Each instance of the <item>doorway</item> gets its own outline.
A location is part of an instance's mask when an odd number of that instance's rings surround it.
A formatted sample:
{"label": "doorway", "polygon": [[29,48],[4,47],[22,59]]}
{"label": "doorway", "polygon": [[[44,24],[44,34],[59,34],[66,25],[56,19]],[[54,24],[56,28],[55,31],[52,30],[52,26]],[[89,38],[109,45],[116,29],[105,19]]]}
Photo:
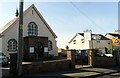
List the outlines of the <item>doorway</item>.
{"label": "doorway", "polygon": [[36,43],[34,49],[35,47],[35,58],[38,58],[36,59],[43,57],[44,55],[44,47],[42,43],[40,42],[38,42]]}

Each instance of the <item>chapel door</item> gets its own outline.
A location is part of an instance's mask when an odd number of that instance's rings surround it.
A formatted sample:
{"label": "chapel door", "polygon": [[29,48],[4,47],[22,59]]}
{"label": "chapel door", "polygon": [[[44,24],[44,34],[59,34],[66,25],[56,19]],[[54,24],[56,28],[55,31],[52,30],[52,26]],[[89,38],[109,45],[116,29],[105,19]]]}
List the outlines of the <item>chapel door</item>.
{"label": "chapel door", "polygon": [[42,43],[41,42],[37,42],[35,46],[35,56],[36,58],[40,58],[44,56],[44,47]]}

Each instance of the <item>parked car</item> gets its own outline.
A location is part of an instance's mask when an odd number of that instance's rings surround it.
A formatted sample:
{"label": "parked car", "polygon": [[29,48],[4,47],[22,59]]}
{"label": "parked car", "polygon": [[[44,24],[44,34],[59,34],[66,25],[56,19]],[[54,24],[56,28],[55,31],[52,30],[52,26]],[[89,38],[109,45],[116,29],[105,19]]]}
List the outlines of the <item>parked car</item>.
{"label": "parked car", "polygon": [[0,64],[1,66],[8,65],[8,59],[4,53],[0,53]]}

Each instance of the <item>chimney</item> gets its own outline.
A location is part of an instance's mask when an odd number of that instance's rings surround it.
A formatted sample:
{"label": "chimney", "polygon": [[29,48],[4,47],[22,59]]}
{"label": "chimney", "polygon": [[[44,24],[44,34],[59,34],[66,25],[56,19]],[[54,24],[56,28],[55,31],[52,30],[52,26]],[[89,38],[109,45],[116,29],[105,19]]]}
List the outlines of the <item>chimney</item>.
{"label": "chimney", "polygon": [[91,41],[92,34],[92,30],[91,30],[88,29],[84,31],[84,39],[89,41],[90,39]]}

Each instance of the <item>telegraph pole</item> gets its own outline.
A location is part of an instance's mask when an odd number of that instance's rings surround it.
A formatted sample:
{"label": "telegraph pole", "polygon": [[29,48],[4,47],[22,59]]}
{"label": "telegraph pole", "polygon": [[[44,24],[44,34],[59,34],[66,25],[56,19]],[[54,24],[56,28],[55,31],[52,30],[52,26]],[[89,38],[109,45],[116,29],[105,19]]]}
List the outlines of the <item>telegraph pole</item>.
{"label": "telegraph pole", "polygon": [[22,64],[23,50],[23,0],[20,0],[19,5],[19,12],[20,10],[19,15],[19,27],[18,31],[19,29],[18,36],[18,47],[17,60],[17,75],[21,75],[22,73]]}

